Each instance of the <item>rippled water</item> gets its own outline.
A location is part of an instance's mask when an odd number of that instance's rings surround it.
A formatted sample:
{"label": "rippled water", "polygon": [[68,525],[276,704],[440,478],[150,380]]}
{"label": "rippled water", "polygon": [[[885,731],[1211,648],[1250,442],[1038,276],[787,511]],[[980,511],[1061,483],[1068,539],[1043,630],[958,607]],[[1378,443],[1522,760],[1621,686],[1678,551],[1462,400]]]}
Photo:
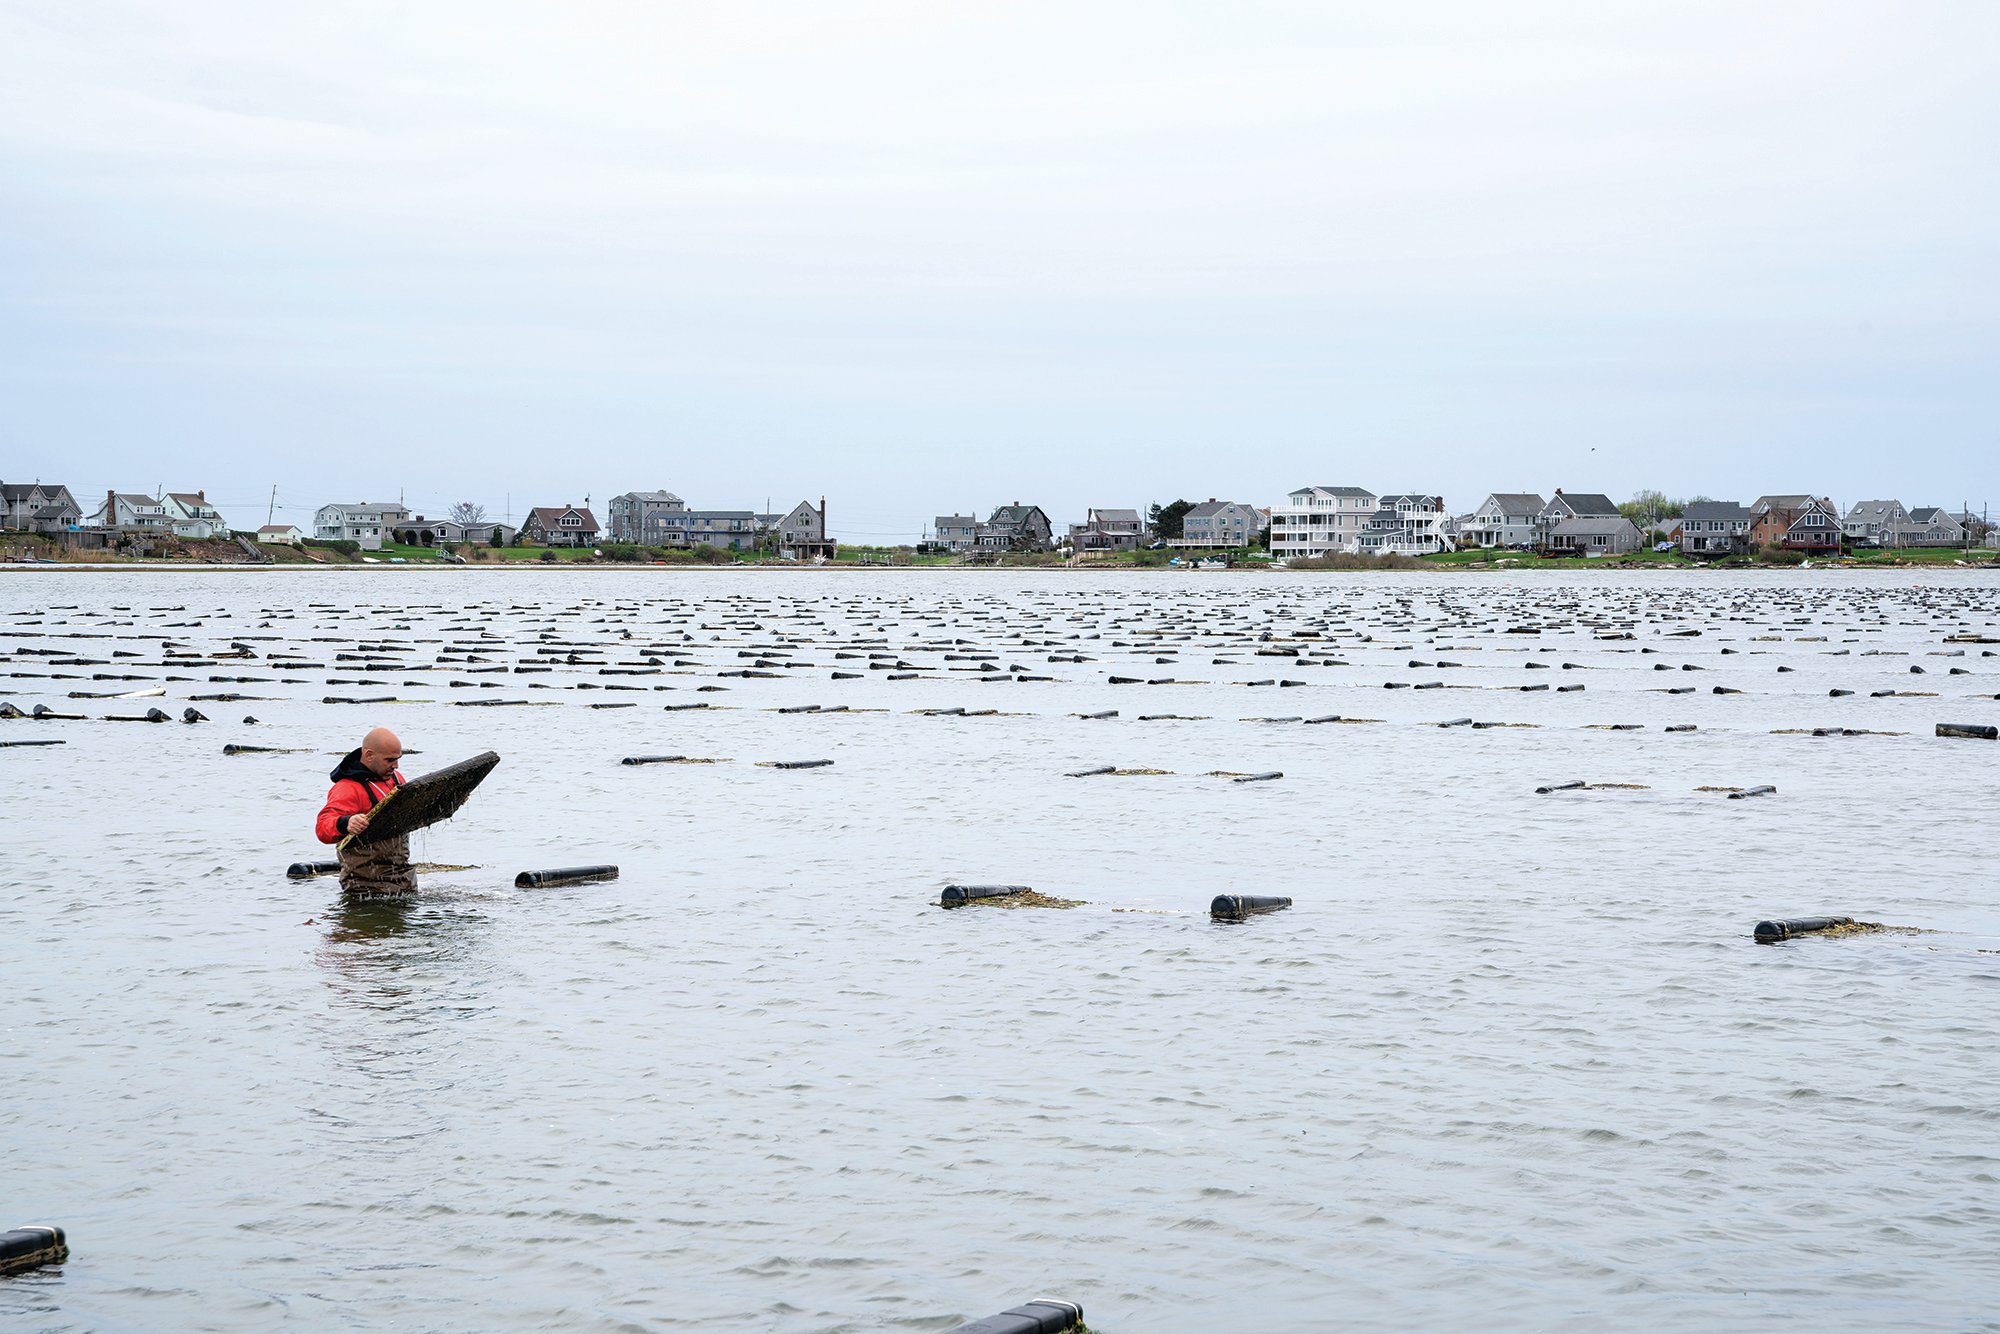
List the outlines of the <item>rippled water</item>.
{"label": "rippled water", "polygon": [[[71,1264],[0,1283],[0,1326],[52,1330],[448,1329],[937,1330],[1041,1294],[1081,1301],[1097,1330],[1991,1328],[2000,1282],[2000,941],[1992,837],[1998,744],[1934,738],[1936,721],[2000,722],[2000,658],[1947,634],[2000,635],[1996,575],[1301,576],[572,571],[10,573],[0,583],[5,700],[92,714],[85,722],[0,721],[0,740],[59,736],[64,747],[0,749],[10,791],[0,853],[4,1218],[69,1227]],[[480,869],[431,876],[415,905],[344,906],[333,881],[290,882],[336,757],[377,721],[397,727],[416,773],[492,747],[505,761],[458,818],[413,839],[418,857]],[[550,641],[598,648],[548,674],[377,671],[333,657],[362,643],[514,665]],[[1935,930],[1756,947],[1755,920],[1815,911]],[[944,884],[1019,882],[1087,903],[1070,911],[936,908]],[[623,866],[616,883],[516,891],[516,870],[602,860]],[[1217,892],[1291,894],[1293,909],[1229,926],[1206,916]],[[223,691],[198,727],[97,721]],[[236,642],[260,655],[188,670],[161,655]],[[164,701],[67,700],[174,676]],[[680,752],[727,764],[626,768],[620,756]],[[1647,786],[1536,796],[1535,786],[1572,779]],[[1763,783],[1779,793],[1741,802],[1695,789]],[[1101,763],[1170,774],[1068,779]],[[1282,781],[1239,785],[1210,773],[1277,770]],[[224,742],[305,749],[225,758]],[[1277,644],[1346,665],[1255,655]],[[602,675],[657,655],[662,675]],[[1535,727],[1431,727],[1459,716]],[[1373,723],[1243,722],[1336,714]],[[919,673],[864,670],[874,651]],[[1828,725],[1897,735],[1784,734]],[[778,677],[728,677],[761,656]]]}

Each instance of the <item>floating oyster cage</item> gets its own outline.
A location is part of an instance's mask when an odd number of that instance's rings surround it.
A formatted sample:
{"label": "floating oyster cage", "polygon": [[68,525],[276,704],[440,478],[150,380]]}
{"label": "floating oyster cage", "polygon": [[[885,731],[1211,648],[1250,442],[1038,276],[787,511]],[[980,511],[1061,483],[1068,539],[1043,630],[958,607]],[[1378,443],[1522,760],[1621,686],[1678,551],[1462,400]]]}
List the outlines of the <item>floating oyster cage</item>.
{"label": "floating oyster cage", "polygon": [[374,807],[365,831],[343,842],[366,845],[401,836],[452,817],[501,759],[495,752],[489,751],[407,782]]}

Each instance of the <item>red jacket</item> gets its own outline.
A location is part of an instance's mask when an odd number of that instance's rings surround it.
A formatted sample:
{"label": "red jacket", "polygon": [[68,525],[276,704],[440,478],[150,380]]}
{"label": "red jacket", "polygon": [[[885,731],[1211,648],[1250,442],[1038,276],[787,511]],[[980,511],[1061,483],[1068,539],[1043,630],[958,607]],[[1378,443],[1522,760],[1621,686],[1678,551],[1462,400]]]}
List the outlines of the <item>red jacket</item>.
{"label": "red jacket", "polygon": [[385,780],[362,765],[358,748],[342,759],[330,775],[334,782],[316,822],[316,836],[323,844],[333,844],[346,834],[349,816],[369,812],[381,800],[405,781],[399,769]]}

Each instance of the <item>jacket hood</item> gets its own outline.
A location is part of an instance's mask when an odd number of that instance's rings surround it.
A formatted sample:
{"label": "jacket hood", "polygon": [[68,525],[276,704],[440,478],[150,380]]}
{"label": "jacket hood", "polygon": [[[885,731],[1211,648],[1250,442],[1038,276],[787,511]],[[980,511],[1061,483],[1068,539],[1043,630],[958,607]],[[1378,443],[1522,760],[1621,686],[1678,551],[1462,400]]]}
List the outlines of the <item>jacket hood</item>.
{"label": "jacket hood", "polygon": [[383,781],[381,777],[368,769],[361,763],[361,749],[357,747],[341,759],[330,774],[331,781],[353,780],[362,783]]}

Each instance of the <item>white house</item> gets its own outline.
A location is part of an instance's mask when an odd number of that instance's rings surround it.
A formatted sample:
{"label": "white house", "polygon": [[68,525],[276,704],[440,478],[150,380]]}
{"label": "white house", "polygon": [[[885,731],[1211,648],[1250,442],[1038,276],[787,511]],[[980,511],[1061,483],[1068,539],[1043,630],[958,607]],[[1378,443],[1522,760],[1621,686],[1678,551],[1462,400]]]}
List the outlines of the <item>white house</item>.
{"label": "white house", "polygon": [[364,503],[354,504],[331,504],[320,507],[315,516],[314,535],[317,539],[350,541],[367,550],[380,550],[386,530],[409,520],[409,511],[400,504]]}
{"label": "white house", "polygon": [[1357,487],[1327,486],[1304,486],[1289,493],[1286,502],[1271,508],[1271,551],[1274,558],[1316,557],[1339,552],[1359,551],[1361,532],[1378,508],[1376,494]]}
{"label": "white house", "polygon": [[283,544],[297,546],[303,542],[306,534],[294,524],[268,524],[259,527],[256,531],[256,541],[262,544]]}
{"label": "white house", "polygon": [[192,493],[169,493],[162,498],[171,531],[178,537],[194,539],[206,539],[229,535],[227,523],[216,509],[205,500],[205,490]]}
{"label": "white house", "polygon": [[1451,519],[1440,495],[1407,493],[1381,496],[1377,508],[1364,525],[1359,538],[1359,551],[1371,555],[1419,555],[1455,549]]}
{"label": "white house", "polygon": [[164,534],[170,532],[168,509],[164,501],[146,495],[109,491],[103,504],[86,521],[91,526],[129,532]]}

